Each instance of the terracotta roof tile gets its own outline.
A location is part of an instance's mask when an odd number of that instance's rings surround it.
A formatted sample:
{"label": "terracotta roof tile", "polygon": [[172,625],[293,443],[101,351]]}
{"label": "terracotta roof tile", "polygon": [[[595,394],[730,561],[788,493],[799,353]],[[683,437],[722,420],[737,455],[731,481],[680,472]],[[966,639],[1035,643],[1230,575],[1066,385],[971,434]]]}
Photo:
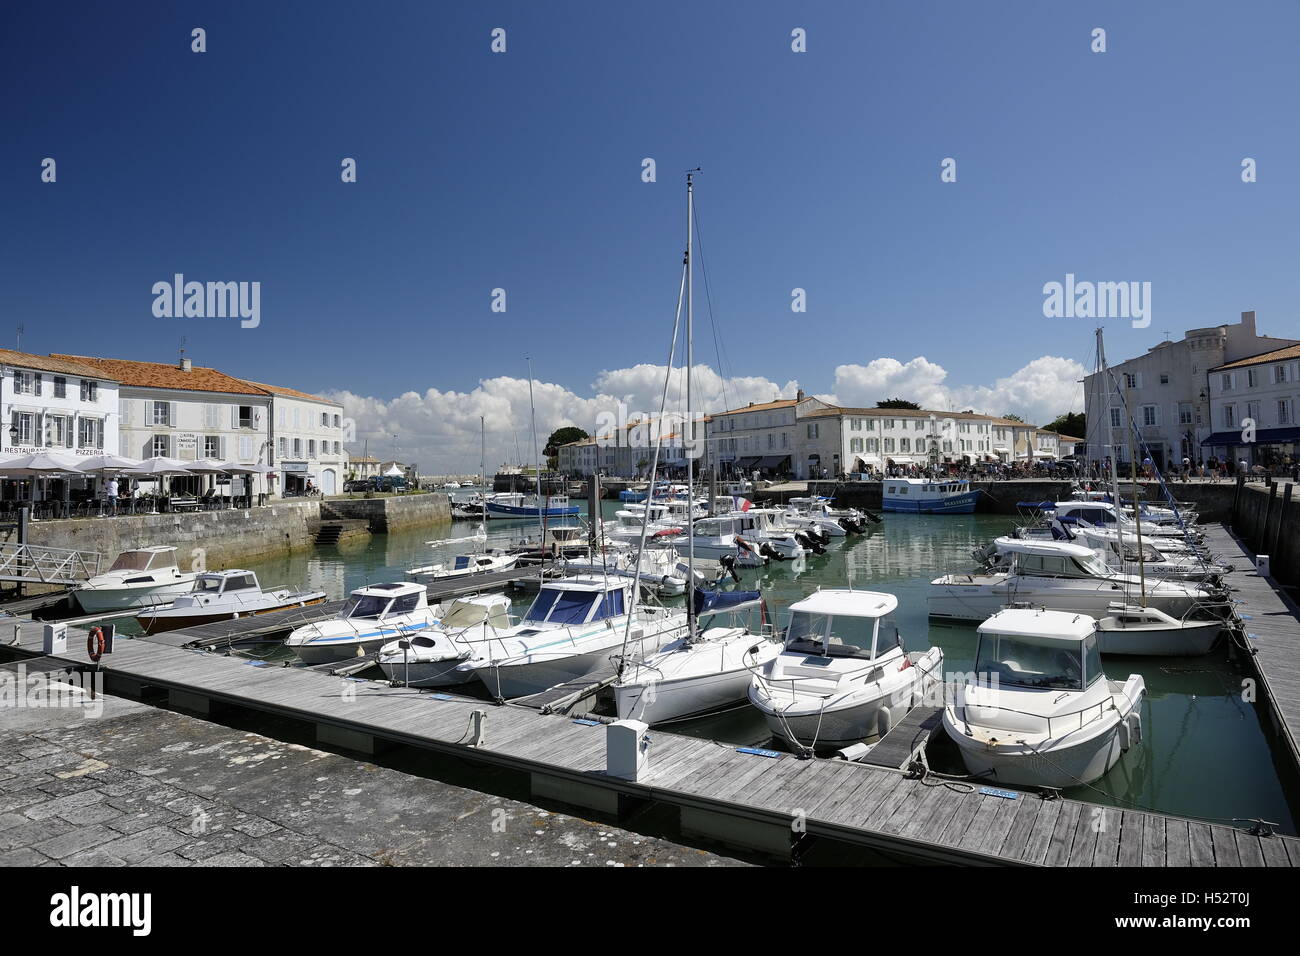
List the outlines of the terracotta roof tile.
{"label": "terracotta roof tile", "polygon": [[1277,361],[1284,361],[1300,357],[1300,345],[1291,345],[1221,365],[1209,370],[1213,372],[1269,363]]}
{"label": "terracotta roof tile", "polygon": [[106,374],[103,370],[84,363],[64,359],[60,357],[35,355],[7,349],[0,349],[0,364],[36,370],[70,374],[85,377],[111,381],[115,380],[112,375]]}
{"label": "terracotta roof tile", "polygon": [[276,394],[333,405],[339,404],[328,399],[290,388],[246,380],[249,384]]}
{"label": "terracotta roof tile", "polygon": [[176,365],[128,360],[69,355],[51,355],[55,359],[70,361],[103,370],[105,374],[126,386],[194,391],[257,395],[269,395],[268,390],[262,387],[211,368],[192,366],[187,372]]}

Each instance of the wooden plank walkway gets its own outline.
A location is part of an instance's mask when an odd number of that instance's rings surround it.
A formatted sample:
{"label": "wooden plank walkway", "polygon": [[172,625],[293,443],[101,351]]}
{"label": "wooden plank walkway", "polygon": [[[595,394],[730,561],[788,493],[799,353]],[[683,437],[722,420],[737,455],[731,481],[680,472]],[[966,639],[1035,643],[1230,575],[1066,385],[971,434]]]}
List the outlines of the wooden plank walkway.
{"label": "wooden plank walkway", "polygon": [[941,732],[943,708],[935,706],[914,706],[898,724],[890,729],[861,761],[874,766],[905,770],[915,755],[925,747],[932,734]]}
{"label": "wooden plank walkway", "polygon": [[[504,706],[284,667],[141,640],[123,639],[103,662],[110,694],[119,686],[146,686],[312,722],[322,729],[395,742],[532,774],[535,788],[539,780],[580,792],[631,796],[696,811],[779,841],[791,837],[797,820],[808,834],[844,841],[915,860],[982,864],[1112,866],[1121,864],[1233,866],[1241,864],[1291,866],[1300,865],[1300,840],[1280,835],[1257,837],[1243,831],[1179,818],[1025,795],[1008,800],[968,784],[911,778],[899,771],[850,762],[743,753],[725,744],[652,730],[648,771],[635,783],[605,775],[605,727],[509,705]],[[40,625],[27,624],[20,635],[21,645],[2,650],[40,657]],[[84,633],[69,629],[69,651],[55,660],[85,664]],[[473,711],[487,712],[483,746],[467,747]]]}
{"label": "wooden plank walkway", "polygon": [[1237,568],[1227,580],[1232,589],[1253,661],[1272,712],[1274,725],[1289,749],[1293,767],[1300,769],[1300,607],[1271,580],[1260,575],[1255,569],[1255,557],[1226,525],[1219,524],[1202,525],[1209,548]]}

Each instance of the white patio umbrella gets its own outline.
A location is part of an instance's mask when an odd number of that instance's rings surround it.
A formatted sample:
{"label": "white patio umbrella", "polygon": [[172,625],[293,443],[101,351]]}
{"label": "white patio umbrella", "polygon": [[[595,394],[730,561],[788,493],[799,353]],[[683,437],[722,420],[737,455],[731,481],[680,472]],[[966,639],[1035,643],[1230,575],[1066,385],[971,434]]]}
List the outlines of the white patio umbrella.
{"label": "white patio umbrella", "polygon": [[141,465],[141,460],[117,455],[105,454],[79,459],[80,471],[90,474],[96,474],[102,483],[108,473],[117,473]]}
{"label": "white patio umbrella", "polygon": [[188,468],[189,462],[159,456],[143,460],[137,467],[123,470],[124,474],[146,477],[156,477],[160,478],[173,475],[185,475],[192,474]]}
{"label": "white patio umbrella", "polygon": [[62,475],[79,475],[84,474],[81,468],[81,459],[59,452],[38,452],[17,457],[0,463],[0,474],[10,477],[27,478],[47,478]]}
{"label": "white patio umbrella", "polygon": [[[222,463],[222,470],[232,474],[255,475],[266,475],[276,470],[260,463],[242,463],[235,461],[227,461]],[[252,493],[250,484],[250,499]]]}

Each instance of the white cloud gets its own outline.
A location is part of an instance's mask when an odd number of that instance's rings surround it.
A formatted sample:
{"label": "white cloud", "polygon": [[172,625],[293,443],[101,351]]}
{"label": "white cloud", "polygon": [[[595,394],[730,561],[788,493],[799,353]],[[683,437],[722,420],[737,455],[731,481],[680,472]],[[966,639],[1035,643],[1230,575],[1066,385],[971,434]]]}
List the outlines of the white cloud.
{"label": "white cloud", "polygon": [[948,370],[919,356],[904,364],[893,358],[879,358],[865,365],[841,365],[835,369],[834,394],[819,397],[842,405],[868,407],[885,398],[904,398],[931,409],[960,411],[967,409],[995,415],[1014,413],[1033,423],[1046,424],[1065,412],[1083,410],[1082,380],[1087,371],[1076,360],[1044,355],[1009,375],[996,380],[993,385],[952,385],[947,383]]}
{"label": "white cloud", "polygon": [[[483,416],[487,437],[487,469],[492,474],[503,462],[534,461],[528,379],[503,376],[483,380],[471,392],[428,390],[421,394],[413,391],[388,399],[337,391],[327,395],[343,404],[345,415],[356,421],[357,441],[348,447],[353,455],[361,455],[367,439],[370,455],[416,462],[424,474],[474,474],[480,459],[479,417]],[[901,397],[938,410],[972,409],[998,415],[1013,411],[1031,422],[1046,423],[1062,412],[1082,409],[1082,365],[1071,360],[1047,356],[1035,360],[991,386],[947,384],[948,371],[921,356],[904,363],[892,358],[878,358],[865,365],[839,365],[835,370],[833,393],[821,397],[838,404],[869,406],[884,398]],[[616,413],[621,402],[628,416],[658,413],[666,367],[644,364],[599,372],[585,396],[557,383],[535,382],[533,388],[539,445],[557,428],[573,424],[592,433],[600,413]],[[697,365],[693,377],[693,406],[707,412],[795,395],[799,384],[791,380],[781,385],[760,375],[725,378],[707,365]],[[684,370],[675,369],[669,392],[669,410],[684,409]]]}

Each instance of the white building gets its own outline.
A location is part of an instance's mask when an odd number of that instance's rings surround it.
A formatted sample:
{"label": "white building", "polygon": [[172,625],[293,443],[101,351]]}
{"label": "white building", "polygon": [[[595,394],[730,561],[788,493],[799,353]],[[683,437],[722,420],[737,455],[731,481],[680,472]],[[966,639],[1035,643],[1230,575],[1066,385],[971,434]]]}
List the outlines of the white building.
{"label": "white building", "polygon": [[342,406],[336,402],[285,387],[255,382],[248,382],[270,395],[270,457],[265,461],[277,469],[279,495],[301,494],[309,481],[326,496],[341,492],[348,468],[348,455],[343,447]]}
{"label": "white building", "polygon": [[840,473],[878,472],[892,466],[929,466],[949,463],[966,464],[1029,459],[1031,443],[1039,461],[1049,456],[1048,447],[1055,448],[1055,437],[1042,439],[1041,449],[1034,438],[1039,432],[1035,425],[978,413],[930,410],[832,407],[819,402],[820,408],[808,402],[799,405],[798,418],[800,428],[795,475],[800,478],[834,477]]}
{"label": "white building", "polygon": [[4,407],[5,432],[3,451],[5,458],[40,452],[57,452],[76,457],[119,453],[119,382],[113,375],[84,363],[59,357],[41,356],[0,349],[0,406]]}
{"label": "white building", "polygon": [[798,420],[800,407],[825,408],[825,403],[807,398],[801,390],[794,399],[780,399],[713,413],[705,423],[705,435],[708,461],[716,463],[720,477],[763,475],[771,476],[798,473],[798,464],[795,460],[798,445],[800,426]]}
{"label": "white building", "polygon": [[1185,457],[1195,461],[1214,453],[1202,446],[1212,431],[1221,431],[1219,418],[1211,422],[1210,370],[1284,347],[1300,344],[1300,340],[1276,338],[1257,334],[1255,312],[1242,312],[1240,323],[1188,330],[1182,340],[1160,342],[1144,354],[1109,367],[1124,396],[1116,395],[1114,387],[1094,373],[1085,377],[1086,457],[1092,463],[1109,457],[1110,426],[1114,428],[1120,463],[1129,462],[1127,443],[1120,429],[1125,420],[1123,405],[1127,404],[1131,419],[1135,422],[1146,449],[1134,448],[1139,458],[1150,457],[1160,469]]}
{"label": "white building", "polygon": [[[685,469],[687,463],[680,420],[668,423],[670,431],[659,437],[653,420],[631,422],[617,431],[565,444],[557,448],[557,468],[561,474],[577,477],[587,477],[598,473],[607,477],[628,478],[645,477],[654,458],[655,444],[659,443],[659,470],[661,475]],[[696,427],[703,432],[708,426],[707,418],[703,424]],[[697,468],[703,468],[703,461],[698,461]]]}
{"label": "white building", "polygon": [[1296,460],[1300,431],[1296,418],[1300,396],[1300,345],[1292,345],[1216,366],[1209,371],[1210,412],[1213,430],[1202,442],[1205,458],[1212,456],[1235,463],[1245,459],[1249,465],[1273,466]]}
{"label": "white building", "polygon": [[[250,464],[267,462],[270,396],[266,390],[211,368],[194,366],[187,358],[174,365],[129,360],[59,355],[53,358],[85,364],[119,381],[119,454],[134,458],[170,457],[186,461],[211,458]],[[202,487],[203,479],[176,478],[170,485],[196,492]],[[254,479],[254,491],[275,493],[274,482]],[[233,478],[232,493],[243,493],[243,479]]]}

